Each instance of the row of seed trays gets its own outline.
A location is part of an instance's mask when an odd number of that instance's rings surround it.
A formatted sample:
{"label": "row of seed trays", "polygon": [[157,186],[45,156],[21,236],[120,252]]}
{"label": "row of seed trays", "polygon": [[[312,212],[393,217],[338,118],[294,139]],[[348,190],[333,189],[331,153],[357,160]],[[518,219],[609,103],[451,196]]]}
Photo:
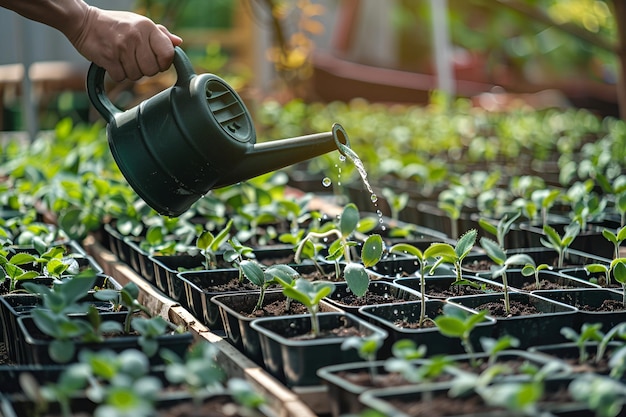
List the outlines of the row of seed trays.
{"label": "row of seed trays", "polygon": [[[229,187],[213,190],[178,218],[160,216],[135,195],[114,165],[101,125],[77,126],[66,120],[27,147],[13,140],[2,143],[2,268],[6,293],[1,300],[7,376],[2,383],[4,398],[20,415],[35,415],[45,404],[62,412],[129,407],[144,416],[164,407],[172,385],[188,407],[200,407],[216,395],[226,400],[222,408],[267,415],[480,415],[620,415],[624,396],[623,366],[625,260],[619,251],[625,234],[624,123],[580,110],[491,113],[470,107],[465,100],[447,103],[435,95],[430,106],[380,106],[361,101],[325,105],[266,102],[259,110],[257,128],[266,137],[290,137],[317,131],[332,118],[349,131],[352,148],[363,162],[372,191],[366,190],[356,169],[333,153]],[[128,345],[112,347],[105,343],[111,334],[123,334]],[[43,341],[28,345],[27,323]],[[22,296],[26,301],[17,308],[8,303]]]}

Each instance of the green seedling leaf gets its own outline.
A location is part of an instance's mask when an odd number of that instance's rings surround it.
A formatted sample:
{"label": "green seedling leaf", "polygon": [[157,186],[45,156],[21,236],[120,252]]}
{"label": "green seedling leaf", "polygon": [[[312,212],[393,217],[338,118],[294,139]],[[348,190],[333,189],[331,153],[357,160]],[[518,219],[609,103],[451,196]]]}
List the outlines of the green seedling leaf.
{"label": "green seedling leaf", "polygon": [[344,271],[344,278],[348,286],[353,293],[358,297],[362,297],[367,292],[369,285],[369,276],[365,268],[362,264],[350,263],[345,266]]}
{"label": "green seedling leaf", "polygon": [[345,206],[340,218],[340,230],[343,237],[347,237],[353,233],[356,229],[359,222],[359,213],[358,209],[354,203],[350,203]]}
{"label": "green seedling leaf", "polygon": [[394,245],[389,248],[389,252],[392,253],[408,254],[409,255],[414,256],[420,259],[423,259],[422,251],[418,248],[410,244],[403,243],[399,243]]}
{"label": "green seedling leaf", "polygon": [[507,258],[505,251],[500,247],[500,245],[491,239],[484,237],[482,237],[480,241],[483,248],[486,252],[489,257],[498,265],[503,266]]}
{"label": "green seedling leaf", "polygon": [[240,266],[245,276],[255,285],[261,287],[265,284],[265,275],[263,270],[259,264],[253,261],[245,260],[240,262]]}
{"label": "green seedling leaf", "polygon": [[613,264],[613,274],[615,279],[619,282],[624,285],[626,285],[626,259],[622,258],[617,258],[619,259],[614,260],[612,264]]}
{"label": "green seedling leaf", "polygon": [[381,236],[377,234],[368,236],[368,237],[364,243],[361,254],[361,258],[363,263],[366,268],[371,267],[377,264],[380,260],[382,256],[384,244]]}
{"label": "green seedling leaf", "polygon": [[17,253],[11,257],[9,262],[12,264],[17,265],[22,265],[35,263],[38,261],[38,257],[35,256],[28,253],[20,252],[21,253]]}
{"label": "green seedling leaf", "polygon": [[330,282],[320,281],[311,282],[304,279],[298,279],[292,287],[289,283],[279,282],[283,287],[283,293],[288,297],[300,302],[308,308],[318,305],[321,299],[331,294],[334,290],[334,284]]}
{"label": "green seedling leaf", "polygon": [[455,251],[456,255],[460,258],[464,258],[472,249],[475,243],[477,236],[477,230],[472,229],[464,233],[461,237],[456,244]]}

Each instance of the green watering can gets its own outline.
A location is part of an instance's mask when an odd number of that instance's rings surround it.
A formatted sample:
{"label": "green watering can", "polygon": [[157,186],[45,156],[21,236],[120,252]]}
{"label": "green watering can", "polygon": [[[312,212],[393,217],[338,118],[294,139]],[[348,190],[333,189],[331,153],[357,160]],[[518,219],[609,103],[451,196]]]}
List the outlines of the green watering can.
{"label": "green watering can", "polygon": [[178,76],[174,85],[130,109],[124,111],[116,107],[106,95],[104,87],[105,70],[92,62],[87,75],[87,91],[91,102],[107,123],[107,136],[112,154],[123,175],[134,190],[147,204],[161,214],[174,217],[186,212],[192,204],[212,189],[230,185],[312,158],[349,145],[348,137],[342,125],[334,124],[329,132],[272,141],[257,144],[255,130],[250,114],[238,94],[221,78],[212,74],[195,74],[190,61],[182,49],[176,46],[173,64]]}

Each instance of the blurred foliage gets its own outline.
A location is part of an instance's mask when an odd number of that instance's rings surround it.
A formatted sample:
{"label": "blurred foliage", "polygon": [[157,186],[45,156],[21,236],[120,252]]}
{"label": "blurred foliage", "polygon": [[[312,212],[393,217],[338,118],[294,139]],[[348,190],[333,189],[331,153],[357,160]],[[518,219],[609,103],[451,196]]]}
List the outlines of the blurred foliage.
{"label": "blurred foliage", "polygon": [[[516,71],[521,78],[533,82],[539,82],[556,77],[575,76],[585,76],[611,83],[615,82],[616,55],[552,26],[505,6],[505,2],[486,0],[448,0],[451,37],[452,43],[459,48],[455,53],[458,64],[476,58],[471,54],[479,54],[479,61],[484,62],[486,71],[492,75],[505,68]],[[428,57],[432,56],[431,43],[432,20],[430,14],[429,1],[400,0],[392,15],[393,21],[398,31],[401,52],[400,63],[406,69],[429,70]],[[535,7],[538,13],[545,14],[557,24],[573,24],[614,43],[616,38],[616,25],[611,8],[611,2],[599,0],[522,0],[518,3]]]}

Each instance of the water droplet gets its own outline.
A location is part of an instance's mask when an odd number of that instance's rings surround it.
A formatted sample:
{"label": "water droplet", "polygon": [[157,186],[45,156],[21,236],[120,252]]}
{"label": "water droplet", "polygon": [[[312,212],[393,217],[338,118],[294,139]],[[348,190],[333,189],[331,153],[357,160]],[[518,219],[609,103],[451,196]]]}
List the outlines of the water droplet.
{"label": "water droplet", "polygon": [[345,162],[346,160],[346,156],[342,154],[339,156],[339,160],[342,162]]}
{"label": "water droplet", "polygon": [[332,184],[332,180],[328,177],[324,177],[322,181],[322,185],[325,187],[328,187]]}
{"label": "water droplet", "polygon": [[375,196],[377,195],[372,193],[370,197],[372,202],[375,202],[373,203],[377,202],[378,198],[379,197]]}

